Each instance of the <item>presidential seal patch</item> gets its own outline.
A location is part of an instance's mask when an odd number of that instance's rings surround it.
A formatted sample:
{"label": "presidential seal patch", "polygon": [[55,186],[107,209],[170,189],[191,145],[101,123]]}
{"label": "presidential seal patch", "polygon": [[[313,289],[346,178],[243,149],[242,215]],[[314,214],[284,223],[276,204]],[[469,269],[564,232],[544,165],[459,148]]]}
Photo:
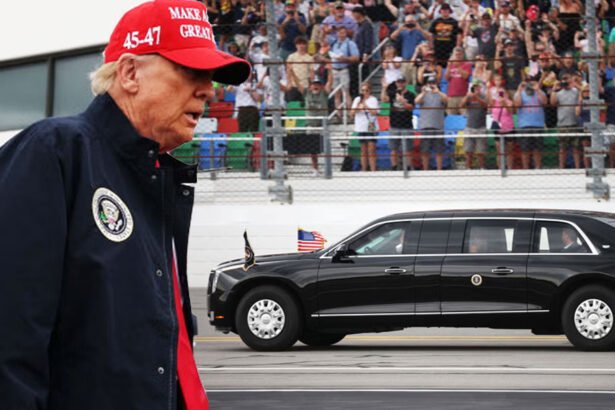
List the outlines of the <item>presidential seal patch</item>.
{"label": "presidential seal patch", "polygon": [[121,200],[119,196],[107,188],[98,188],[93,195],[92,204],[92,210],[95,223],[103,235],[108,239],[114,242],[122,242],[129,238],[132,233],[134,226],[134,222],[131,214],[125,203]]}

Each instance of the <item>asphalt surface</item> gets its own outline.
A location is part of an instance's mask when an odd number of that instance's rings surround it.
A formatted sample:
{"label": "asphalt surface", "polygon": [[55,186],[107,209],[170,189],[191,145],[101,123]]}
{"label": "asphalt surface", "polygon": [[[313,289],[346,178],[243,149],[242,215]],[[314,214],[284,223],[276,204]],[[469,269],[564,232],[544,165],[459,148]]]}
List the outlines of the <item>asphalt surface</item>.
{"label": "asphalt surface", "polygon": [[199,335],[196,339],[195,356],[202,380],[209,394],[213,409],[402,409],[615,409],[615,353],[583,352],[574,349],[564,336],[535,336],[526,330],[424,328],[408,329],[398,332],[349,336],[331,348],[310,348],[298,342],[292,349],[282,352],[255,352],[246,347],[236,335],[225,335],[216,331],[207,323],[205,291],[192,289],[193,306],[199,318]]}
{"label": "asphalt surface", "polygon": [[615,394],[583,393],[485,392],[402,392],[398,391],[376,392],[372,391],[362,392],[291,392],[267,391],[253,392],[213,392],[209,394],[211,408],[219,410],[269,409],[322,410],[352,409],[357,410],[371,410],[375,409],[388,410],[416,409],[453,410],[517,410],[521,409],[564,410],[614,409]]}

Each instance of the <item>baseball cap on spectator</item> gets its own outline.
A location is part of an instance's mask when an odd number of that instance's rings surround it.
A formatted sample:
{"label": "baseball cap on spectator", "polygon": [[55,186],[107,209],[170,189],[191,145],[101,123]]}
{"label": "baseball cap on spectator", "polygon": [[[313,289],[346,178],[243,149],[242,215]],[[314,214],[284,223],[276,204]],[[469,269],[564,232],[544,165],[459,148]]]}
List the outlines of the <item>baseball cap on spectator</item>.
{"label": "baseball cap on spectator", "polygon": [[445,10],[452,11],[452,10],[451,6],[447,3],[443,3],[440,9],[441,10]]}
{"label": "baseball cap on spectator", "polygon": [[534,4],[534,5],[529,6],[526,12],[526,17],[532,22],[536,21],[540,13],[538,6]]}
{"label": "baseball cap on spectator", "polygon": [[354,7],[352,10],[353,13],[358,13],[363,15],[367,15],[366,14],[364,7],[359,5],[359,6]]}
{"label": "baseball cap on spectator", "polygon": [[344,2],[342,1],[336,1],[334,4],[334,8],[338,9],[340,8],[344,8]]}
{"label": "baseball cap on spectator", "polygon": [[509,45],[513,45],[513,41],[509,39],[507,39],[504,41],[504,45],[506,46]]}
{"label": "baseball cap on spectator", "polygon": [[323,84],[323,83],[322,79],[318,76],[314,76],[314,77],[311,81],[312,84]]}
{"label": "baseball cap on spectator", "polygon": [[285,4],[286,6],[290,6],[294,7],[295,5],[295,0],[286,0]]}
{"label": "baseball cap on spectator", "polygon": [[508,1],[503,1],[501,5],[501,7],[505,7],[509,8],[511,7],[511,3]]}
{"label": "baseball cap on spectator", "polygon": [[114,28],[104,52],[104,63],[116,62],[123,54],[129,53],[137,55],[157,54],[181,66],[199,70],[214,70],[213,80],[220,83],[237,85],[243,83],[248,77],[251,71],[251,66],[247,61],[218,50],[214,40],[214,33],[204,4],[190,0],[158,0],[144,3],[126,12]]}
{"label": "baseball cap on spectator", "polygon": [[482,14],[481,18],[487,20],[487,19],[490,20],[492,19],[491,14],[490,14],[487,12],[486,12]]}
{"label": "baseball cap on spectator", "polygon": [[401,82],[403,81],[404,82],[406,81],[406,77],[402,74],[401,73],[396,77],[396,81]]}

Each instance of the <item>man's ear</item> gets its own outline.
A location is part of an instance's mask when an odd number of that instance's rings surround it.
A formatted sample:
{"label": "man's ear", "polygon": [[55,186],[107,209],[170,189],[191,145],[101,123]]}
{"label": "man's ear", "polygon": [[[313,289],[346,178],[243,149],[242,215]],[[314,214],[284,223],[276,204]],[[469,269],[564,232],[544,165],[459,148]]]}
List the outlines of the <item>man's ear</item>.
{"label": "man's ear", "polygon": [[126,92],[132,94],[136,93],[139,88],[139,84],[137,76],[137,65],[136,56],[131,54],[124,54],[119,58],[116,70],[116,74],[120,87]]}

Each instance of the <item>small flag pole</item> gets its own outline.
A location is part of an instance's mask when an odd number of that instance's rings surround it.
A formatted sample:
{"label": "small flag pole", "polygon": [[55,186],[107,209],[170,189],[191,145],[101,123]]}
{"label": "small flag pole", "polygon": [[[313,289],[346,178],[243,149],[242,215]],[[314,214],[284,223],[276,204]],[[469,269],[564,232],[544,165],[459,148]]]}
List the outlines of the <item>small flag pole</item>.
{"label": "small flag pole", "polygon": [[255,257],[254,252],[249,242],[247,234],[247,230],[244,230],[244,234],[243,234],[245,245],[244,244],[245,259],[243,269],[244,271],[248,271],[251,267],[255,265]]}

